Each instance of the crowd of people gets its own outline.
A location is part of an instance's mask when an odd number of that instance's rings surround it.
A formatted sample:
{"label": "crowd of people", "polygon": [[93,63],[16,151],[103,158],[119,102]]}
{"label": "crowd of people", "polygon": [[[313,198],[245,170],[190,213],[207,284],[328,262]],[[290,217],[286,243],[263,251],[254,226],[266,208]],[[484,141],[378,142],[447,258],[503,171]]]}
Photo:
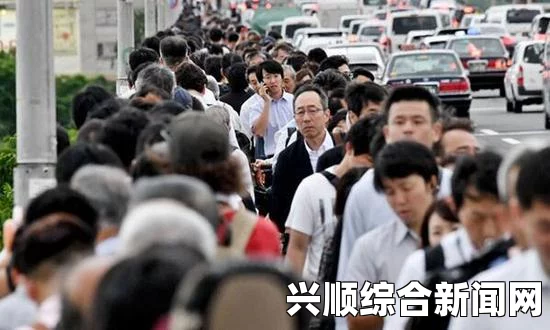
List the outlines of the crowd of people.
{"label": "crowd of people", "polygon": [[[78,130],[77,142],[71,145],[60,127],[58,133],[57,187],[42,192],[4,224],[3,249],[0,258],[0,329],[131,329],[135,330],[188,329],[513,329],[541,329],[550,324],[550,173],[550,142],[523,143],[506,156],[479,147],[471,120],[455,118],[451,109],[443,109],[438,98],[420,86],[405,86],[389,90],[377,84],[371,71],[351,67],[344,56],[329,56],[319,47],[304,55],[274,32],[264,36],[220,17],[196,17],[186,12],[172,28],[145,39],[129,56],[128,93],[115,96],[98,86],[90,86],[73,97],[73,120]],[[542,282],[542,315],[459,317],[438,317],[431,303],[428,317],[405,317],[396,294],[395,313],[339,313],[314,316],[304,307],[291,317],[287,300],[292,284],[355,282],[360,290],[364,283],[392,282],[397,290],[416,280],[435,291],[437,278],[452,283],[479,281]],[[341,308],[359,310],[362,299],[341,300]]]}

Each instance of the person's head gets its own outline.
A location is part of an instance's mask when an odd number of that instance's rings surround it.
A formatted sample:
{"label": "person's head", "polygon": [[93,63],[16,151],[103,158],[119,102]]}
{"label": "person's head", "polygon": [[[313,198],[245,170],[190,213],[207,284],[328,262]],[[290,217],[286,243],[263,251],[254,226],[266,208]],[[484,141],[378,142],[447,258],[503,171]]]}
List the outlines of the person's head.
{"label": "person's head", "polygon": [[283,91],[283,81],[284,73],[283,68],[281,64],[275,61],[271,60],[267,60],[258,65],[257,76],[259,82],[264,83],[267,87],[271,96],[276,99],[281,98]]}
{"label": "person's head", "polygon": [[377,84],[370,82],[365,83],[353,83],[349,84],[345,91],[345,99],[349,113],[350,122],[353,124],[359,119],[369,116],[379,114],[381,111],[383,101],[386,99],[387,95],[386,90]]}
{"label": "person's head", "polygon": [[144,39],[141,45],[143,49],[144,48],[148,48],[153,50],[158,54],[160,54],[160,39],[156,36],[152,36]]}
{"label": "person's head", "polygon": [[293,50],[293,48],[289,45],[285,43],[282,43],[274,47],[273,52],[273,59],[279,63],[282,64],[287,59],[289,55]]}
{"label": "person's head", "polygon": [[526,222],[526,234],[527,240],[530,244],[537,252],[544,270],[549,277],[550,275],[550,229],[550,196],[548,188],[550,184],[550,176],[547,170],[550,165],[550,148],[546,147],[530,156],[521,167],[517,180],[518,183],[515,188],[519,205],[519,216]]}
{"label": "person's head", "polygon": [[188,107],[184,107],[181,103],[172,100],[168,100],[157,104],[150,110],[148,112],[149,117],[152,122],[159,121],[163,121],[166,116],[171,117],[176,116],[186,111],[188,111],[191,109]]}
{"label": "person's head", "polygon": [[497,173],[502,159],[501,156],[493,152],[485,151],[473,157],[469,156],[464,156],[458,159],[453,174],[451,181],[451,186],[452,196],[458,218],[468,234],[473,245],[477,249],[482,249],[487,243],[501,236],[501,230],[498,225],[499,220],[504,210],[503,205],[499,200],[497,184]]}
{"label": "person's head", "polygon": [[359,165],[372,167],[372,163],[374,158],[371,149],[371,145],[374,138],[378,131],[378,126],[381,119],[378,115],[375,117],[367,117],[359,120],[348,130],[346,137],[346,151],[352,151],[353,155],[356,160],[363,159]]}
{"label": "person's head", "polygon": [[209,118],[206,114],[197,112],[189,112],[175,118],[167,129],[169,149],[174,173],[192,176],[202,180],[209,185],[214,192],[226,194],[238,193],[242,192],[242,183],[238,161],[230,156],[230,145],[226,127]]}
{"label": "person's head", "polygon": [[328,109],[328,99],[325,93],[318,87],[314,85],[306,85],[296,91],[294,101],[294,116],[298,130],[304,137],[306,141],[311,141],[324,136],[326,133],[326,126],[330,117],[330,113]]}
{"label": "person's head", "polygon": [[[94,143],[97,141],[97,137],[99,133],[102,129],[104,121],[100,119],[90,119],[78,130],[77,143]],[[60,152],[58,158],[61,154]]]}
{"label": "person's head", "polygon": [[123,257],[139,255],[156,244],[164,243],[177,244],[185,244],[197,250],[206,258],[210,260],[214,257],[217,244],[214,229],[207,219],[190,208],[174,200],[168,199],[153,199],[144,202],[137,206],[130,209],[124,218],[119,233],[120,242],[118,254]]}
{"label": "person's head", "polygon": [[315,76],[311,70],[307,69],[300,69],[300,70],[296,72],[296,82],[299,83],[304,83],[313,80],[314,76]]}
{"label": "person's head", "polygon": [[121,109],[129,104],[129,101],[124,99],[118,99],[113,98],[104,101],[97,106],[89,113],[86,121],[94,119],[106,119],[110,117],[121,110]]}
{"label": "person's head", "polygon": [[211,119],[225,128],[223,130],[229,134],[231,129],[231,120],[229,112],[224,106],[220,105],[213,105],[205,109],[205,114]]}
{"label": "person's head", "polygon": [[519,173],[524,164],[528,161],[538,152],[549,145],[548,141],[536,139],[534,140],[528,140],[517,146],[506,154],[498,170],[497,181],[500,200],[507,205],[507,216],[503,217],[503,226],[505,231],[511,232],[517,245],[524,250],[530,245],[527,239],[526,232],[527,225],[524,219],[520,216],[520,211],[518,199],[516,192]]}
{"label": "person's head", "polygon": [[215,78],[211,76],[207,76],[207,81],[206,88],[213,93],[216,100],[220,99],[219,98],[220,91],[220,87],[218,83]]}
{"label": "person's head", "polygon": [[[131,177],[125,172],[118,168],[102,165],[89,165],[82,168],[75,174],[71,180],[71,188],[85,196],[97,212],[100,231],[99,235],[107,235],[104,237],[98,237],[100,241],[115,235],[127,210],[132,184]],[[113,231],[112,234],[104,233],[107,231]]]}
{"label": "person's head", "polygon": [[368,70],[364,68],[360,67],[355,69],[352,72],[352,78],[353,82],[360,83],[374,82],[375,80],[375,76]]}
{"label": "person's head", "polygon": [[433,203],[428,210],[423,221],[421,233],[422,247],[432,247],[438,245],[444,236],[456,230],[461,226],[458,218],[451,208],[446,200],[440,199]]}
{"label": "person's head", "polygon": [[443,132],[437,148],[440,159],[444,159],[450,156],[459,157],[457,156],[466,155],[475,156],[479,151],[480,147],[477,139],[474,135],[473,123],[469,119],[461,118],[453,118],[443,121]]}
{"label": "person's head", "polygon": [[390,93],[385,103],[383,111],[385,118],[386,124],[383,129],[384,136],[387,143],[391,143],[401,140],[413,140],[423,144],[429,148],[433,148],[434,144],[439,141],[442,129],[440,121],[439,100],[423,87],[412,86],[408,87],[397,88]]}
{"label": "person's head", "polygon": [[66,149],[59,157],[56,165],[55,176],[58,184],[69,183],[76,171],[82,167],[89,164],[108,165],[120,168],[125,168],[119,157],[109,147],[99,144],[80,143],[80,142]]}
{"label": "person's head", "polygon": [[243,92],[247,88],[248,84],[246,74],[247,68],[245,63],[236,63],[228,68],[226,76],[230,87],[232,92],[237,93]]}
{"label": "person's head", "polygon": [[174,70],[182,63],[188,58],[189,48],[185,39],[179,36],[171,36],[163,39],[160,43],[160,54],[162,62],[171,69]]}
{"label": "person's head", "polygon": [[167,318],[173,298],[180,282],[192,268],[204,262],[204,257],[192,248],[183,245],[165,244],[158,244],[141,255],[121,260],[109,269],[102,278],[97,289],[92,310],[90,330],[128,329],[141,330],[164,329],[163,325],[167,323]]}
{"label": "person's head", "polygon": [[227,39],[227,46],[232,50],[234,50],[236,45],[239,40],[239,34],[234,32],[232,32],[228,34]]}
{"label": "person's head", "polygon": [[156,86],[148,84],[142,84],[134,95],[129,104],[134,107],[139,108],[143,110],[148,111],[157,104],[171,99],[173,95],[165,89],[160,88]]}
{"label": "person's head", "polygon": [[367,167],[354,167],[347,171],[340,179],[337,185],[336,190],[336,197],[334,203],[334,213],[336,217],[340,220],[342,219],[347,201],[352,188],[360,179],[365,172],[370,168]]}
{"label": "person's head", "polygon": [[143,178],[137,181],[131,193],[129,207],[133,208],[149,200],[160,199],[169,199],[179,202],[200,214],[206,218],[213,228],[217,228],[219,221],[215,196],[210,188],[204,182],[192,177],[181,175],[164,175],[162,176],[147,178]]}
{"label": "person's head", "polygon": [[313,62],[319,64],[321,64],[328,56],[325,51],[321,48],[312,48],[308,53],[307,58],[308,56],[308,61]]}
{"label": "person's head", "polygon": [[88,116],[88,113],[92,111],[95,107],[99,105],[103,102],[107,100],[114,99],[112,95],[102,87],[98,86],[89,86],[81,92],[75,95],[72,101],[72,112],[73,120],[77,128],[79,128],[83,126]]}
{"label": "person's head", "polygon": [[200,93],[203,93],[206,87],[208,80],[206,74],[197,66],[191,63],[184,63],[177,69],[176,73],[176,77],[178,85],[185,89],[190,90],[194,90]]}
{"label": "person's head", "polygon": [[248,53],[245,59],[246,63],[250,66],[257,66],[261,64],[262,62],[266,61],[267,57],[262,53],[258,51],[255,51]]}
{"label": "person's head", "polygon": [[154,86],[165,91],[168,95],[172,95],[173,90],[176,84],[175,76],[173,72],[169,69],[159,64],[150,64],[142,70],[139,73],[135,82],[135,88],[138,92],[143,86],[150,85]]}
{"label": "person's head", "polygon": [[425,214],[429,207],[434,202],[438,187],[438,178],[439,170],[433,152],[424,145],[411,141],[399,141],[385,146],[377,156],[375,161],[374,184],[376,190],[384,193],[388,202],[394,211],[405,224],[420,233],[420,227]]}
{"label": "person's head", "polygon": [[57,140],[56,153],[59,158],[60,154],[69,147],[70,147],[70,139],[66,129],[58,123],[56,126],[56,142]]}
{"label": "person's head", "polygon": [[223,75],[227,78],[229,68],[234,65],[240,63],[245,63],[242,57],[239,55],[235,53],[229,53],[222,56],[222,71]]}
{"label": "person's head", "polygon": [[292,52],[287,58],[285,62],[286,65],[290,65],[296,72],[299,71],[306,62],[308,59],[307,60],[307,55],[302,52]]}
{"label": "person's head", "polygon": [[211,28],[209,32],[209,36],[210,40],[214,43],[219,43],[223,41],[224,35],[223,31],[221,29],[217,28]]}
{"label": "person's head", "polygon": [[351,72],[349,67],[349,63],[348,59],[344,56],[338,55],[334,55],[328,57],[320,63],[319,71],[324,71],[328,69],[334,69],[339,71],[343,76],[351,78]]}
{"label": "person's head", "polygon": [[222,81],[222,58],[221,56],[217,56],[211,55],[212,56],[208,56],[205,60],[205,73],[215,78],[218,83]]}
{"label": "person's head", "polygon": [[157,52],[149,48],[142,47],[135,50],[130,53],[129,58],[129,66],[132,71],[136,69],[140,65],[147,62],[158,63],[159,59],[159,56]]}
{"label": "person's head", "polygon": [[149,124],[149,120],[144,112],[130,108],[122,110],[115,115],[105,121],[103,128],[98,138],[98,142],[111,148],[119,157],[126,169],[130,168],[131,164],[135,157],[136,147],[138,138],[142,130]]}
{"label": "person's head", "polygon": [[289,93],[294,93],[296,86],[296,73],[292,67],[288,65],[284,65],[283,67],[284,71],[283,84],[284,90]]}
{"label": "person's head", "polygon": [[62,281],[61,274],[67,267],[93,253],[95,234],[93,230],[79,218],[71,215],[58,213],[49,215],[39,219],[35,222],[18,229],[14,240],[12,264],[20,275],[19,281],[25,286],[27,295],[34,301],[39,304],[60,290]]}
{"label": "person's head", "polygon": [[347,85],[347,80],[336,70],[332,69],[328,69],[324,71],[317,74],[312,81],[312,83],[322,88],[327,95],[331,94],[335,89],[345,89]]}
{"label": "person's head", "polygon": [[246,76],[248,83],[252,90],[253,90],[257,93],[259,89],[260,85],[257,77],[257,73],[258,67],[256,66],[249,66],[246,71]]}

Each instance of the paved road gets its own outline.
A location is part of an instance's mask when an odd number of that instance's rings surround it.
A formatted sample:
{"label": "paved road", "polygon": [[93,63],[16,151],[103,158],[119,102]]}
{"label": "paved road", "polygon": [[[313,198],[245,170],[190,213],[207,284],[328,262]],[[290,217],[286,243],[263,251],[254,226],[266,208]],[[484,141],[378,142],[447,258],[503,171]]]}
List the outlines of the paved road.
{"label": "paved road", "polygon": [[505,99],[498,97],[498,91],[482,91],[474,93],[474,99],[470,110],[471,118],[475,123],[476,127],[476,133],[482,146],[491,148],[503,154],[515,145],[532,138],[541,138],[550,139],[550,130],[544,130],[544,122],[543,105],[524,106],[523,114],[507,113]]}

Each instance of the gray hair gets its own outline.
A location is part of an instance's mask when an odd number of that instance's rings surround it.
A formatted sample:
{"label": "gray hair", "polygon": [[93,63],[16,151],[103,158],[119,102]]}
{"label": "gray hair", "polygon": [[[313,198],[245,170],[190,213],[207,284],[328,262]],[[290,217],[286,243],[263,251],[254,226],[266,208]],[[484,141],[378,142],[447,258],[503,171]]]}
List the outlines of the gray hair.
{"label": "gray hair", "polygon": [[213,76],[209,75],[207,75],[207,82],[206,86],[214,95],[216,99],[217,100],[218,100],[220,95],[220,91],[219,86],[216,80]]}
{"label": "gray hair", "polygon": [[227,128],[229,132],[231,125],[231,120],[229,112],[226,108],[220,105],[213,105],[205,109],[205,114],[211,119]]}
{"label": "gray hair", "polygon": [[120,243],[118,254],[123,257],[134,256],[139,254],[154,245],[160,243],[175,244],[182,243],[202,253],[206,259],[211,260],[215,257],[217,245],[216,235],[212,227],[205,218],[196,212],[175,201],[162,199],[147,201],[129,211],[124,219],[119,234]]}
{"label": "gray hair", "polygon": [[161,89],[165,91],[171,95],[176,85],[176,78],[174,73],[168,68],[159,64],[154,63],[147,66],[139,73],[135,83],[135,88],[138,92],[143,86],[151,85]]}
{"label": "gray hair", "polygon": [[288,65],[283,65],[283,69],[284,73],[288,72],[295,81],[296,78],[296,72],[292,66]]}
{"label": "gray hair", "polygon": [[99,221],[104,224],[119,227],[127,210],[132,184],[132,180],[130,176],[121,169],[104,165],[87,165],[78,170],[72,178],[70,185],[73,189],[81,193],[88,199],[99,215]]}
{"label": "gray hair", "polygon": [[550,140],[540,139],[530,139],[518,145],[506,154],[499,168],[497,176],[497,185],[500,198],[502,202],[508,202],[512,196],[510,195],[511,190],[515,195],[515,187],[509,187],[508,177],[509,177],[510,170],[518,166],[523,162],[525,158],[529,157],[541,150],[549,146],[550,146]]}

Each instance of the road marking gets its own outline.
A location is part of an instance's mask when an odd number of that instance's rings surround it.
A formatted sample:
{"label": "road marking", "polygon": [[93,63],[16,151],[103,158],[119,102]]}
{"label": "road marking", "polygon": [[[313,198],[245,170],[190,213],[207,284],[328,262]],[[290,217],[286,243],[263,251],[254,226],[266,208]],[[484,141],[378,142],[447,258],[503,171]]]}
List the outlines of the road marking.
{"label": "road marking", "polygon": [[487,129],[481,129],[480,132],[486,135],[499,135],[499,133],[493,130]]}
{"label": "road marking", "polygon": [[521,142],[515,139],[511,138],[503,138],[502,141],[506,142],[506,143],[514,145],[518,144],[522,143]]}
{"label": "road marking", "polygon": [[498,135],[511,136],[535,135],[537,135],[550,134],[550,130],[541,130],[525,131],[521,131],[501,132],[497,132],[490,130],[487,131],[494,132],[493,134],[487,134],[489,133],[485,132],[484,133],[485,129],[483,129],[479,131],[482,133],[473,134],[476,136]]}

